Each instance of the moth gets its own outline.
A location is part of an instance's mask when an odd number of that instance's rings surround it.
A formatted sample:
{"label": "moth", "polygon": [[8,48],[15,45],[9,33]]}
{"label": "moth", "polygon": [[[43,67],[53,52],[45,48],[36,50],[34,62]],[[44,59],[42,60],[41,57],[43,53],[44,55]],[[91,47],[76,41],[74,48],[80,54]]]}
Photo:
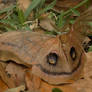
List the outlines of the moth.
{"label": "moth", "polygon": [[86,57],[85,52],[82,46],[83,39],[85,38],[86,34],[90,34],[91,32],[91,27],[88,23],[92,21],[92,8],[90,8],[82,14],[81,15],[76,21],[73,25],[69,32],[61,34],[56,36],[52,35],[42,34],[38,32],[34,32],[24,31],[26,32],[21,31],[13,32],[9,32],[5,33],[0,36],[0,60],[4,61],[8,61],[11,60],[17,63],[18,64],[24,65],[27,67],[33,68],[32,69],[32,74],[37,76],[41,79],[50,84],[57,85],[59,84],[70,83],[73,81],[78,79],[81,78],[86,60]]}

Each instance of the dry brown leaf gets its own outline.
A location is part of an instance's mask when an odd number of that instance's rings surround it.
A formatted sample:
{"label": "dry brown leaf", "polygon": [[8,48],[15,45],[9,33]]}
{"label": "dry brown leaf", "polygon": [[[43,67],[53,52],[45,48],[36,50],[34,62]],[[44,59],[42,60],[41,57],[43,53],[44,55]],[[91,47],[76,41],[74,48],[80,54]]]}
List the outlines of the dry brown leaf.
{"label": "dry brown leaf", "polygon": [[5,12],[4,14],[0,15],[0,19],[2,19],[6,16]]}
{"label": "dry brown leaf", "polygon": [[83,42],[83,48],[86,49],[87,49],[88,45],[88,43],[92,40],[90,38],[86,37],[85,38]]}
{"label": "dry brown leaf", "polygon": [[6,91],[4,92],[24,92],[25,88],[25,85],[21,85],[21,86],[14,88],[9,89]]}
{"label": "dry brown leaf", "polygon": [[[62,10],[66,10],[71,8],[77,5],[84,0],[57,0],[55,7],[54,7],[56,11],[60,12]],[[86,7],[84,6],[86,5],[82,6],[79,8],[79,11],[84,11]],[[54,0],[46,0],[48,4],[52,2]]]}
{"label": "dry brown leaf", "polygon": [[[24,11],[28,8],[32,1],[33,0],[17,0],[17,3],[20,9],[22,9]],[[33,12],[31,12],[30,17],[31,19],[33,15]]]}
{"label": "dry brown leaf", "polygon": [[47,17],[49,16],[45,16],[45,17],[41,19],[39,24],[41,27],[42,28],[48,31],[52,31],[56,29],[51,25],[55,25],[54,21],[53,21],[49,18]]}
{"label": "dry brown leaf", "polygon": [[0,61],[0,63],[4,69],[4,71],[7,65],[7,63],[2,61]]}
{"label": "dry brown leaf", "polygon": [[24,83],[24,77],[25,71],[25,67],[22,66],[12,62],[11,62],[7,65],[6,69],[7,73],[14,79],[16,86],[18,86]]}
{"label": "dry brown leaf", "polygon": [[73,84],[71,85],[77,88],[78,90],[78,92],[92,92],[92,52],[88,52],[90,53],[86,53],[87,57],[87,61],[85,67],[85,74],[84,72],[85,76],[84,74],[84,79],[81,79],[77,81]]}
{"label": "dry brown leaf", "polygon": [[0,76],[1,78],[8,87],[11,88],[15,87],[15,86],[14,82],[12,78],[9,78],[4,69],[1,63],[0,64]]}
{"label": "dry brown leaf", "polygon": [[[17,0],[0,0],[0,10],[2,10],[9,7],[9,6],[14,4],[16,1]],[[2,13],[1,15],[0,13],[0,19],[2,19],[6,17],[8,15],[6,13]],[[0,24],[1,24],[1,23],[0,22]]]}
{"label": "dry brown leaf", "polygon": [[62,92],[78,92],[76,88],[69,85],[64,85],[58,86],[60,85],[54,86],[50,85],[44,82],[41,82],[41,87],[40,88],[41,92],[52,92],[53,87],[54,88],[58,88],[62,90]]}
{"label": "dry brown leaf", "polygon": [[0,0],[0,4],[2,1],[3,0]]}
{"label": "dry brown leaf", "polygon": [[1,11],[4,7],[5,8],[4,4],[0,3],[0,9]]}
{"label": "dry brown leaf", "polygon": [[11,4],[9,3],[13,4],[17,1],[15,0],[1,0],[2,3],[7,4]]}
{"label": "dry brown leaf", "polygon": [[3,92],[7,90],[8,88],[8,87],[0,78],[0,92]]}
{"label": "dry brown leaf", "polygon": [[36,76],[31,73],[31,69],[30,69],[26,71],[25,82],[26,80],[27,89],[32,92],[39,92],[40,82],[41,82],[40,78]]}
{"label": "dry brown leaf", "polygon": [[88,44],[89,42],[90,40],[91,42],[91,39],[87,37],[86,36],[83,42],[83,43]]}
{"label": "dry brown leaf", "polygon": [[21,8],[24,12],[26,10],[31,2],[31,0],[17,0],[17,2],[19,6],[19,8]]}

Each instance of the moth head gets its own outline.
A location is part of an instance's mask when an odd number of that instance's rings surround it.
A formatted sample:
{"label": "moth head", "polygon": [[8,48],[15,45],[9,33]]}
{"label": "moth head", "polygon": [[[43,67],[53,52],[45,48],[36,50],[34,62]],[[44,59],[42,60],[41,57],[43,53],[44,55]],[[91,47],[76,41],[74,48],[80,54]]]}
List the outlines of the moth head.
{"label": "moth head", "polygon": [[83,71],[84,63],[86,59],[85,60],[85,55],[83,50],[79,43],[74,36],[74,38],[71,38],[71,34],[69,33],[70,34],[61,35],[63,36],[58,36],[55,38],[53,38],[48,41],[44,44],[42,49],[37,53],[39,53],[35,60],[39,62],[39,63],[33,66],[32,69],[32,73],[38,76],[43,80],[48,83],[56,85],[57,84],[70,83],[75,80],[80,78],[82,71]]}

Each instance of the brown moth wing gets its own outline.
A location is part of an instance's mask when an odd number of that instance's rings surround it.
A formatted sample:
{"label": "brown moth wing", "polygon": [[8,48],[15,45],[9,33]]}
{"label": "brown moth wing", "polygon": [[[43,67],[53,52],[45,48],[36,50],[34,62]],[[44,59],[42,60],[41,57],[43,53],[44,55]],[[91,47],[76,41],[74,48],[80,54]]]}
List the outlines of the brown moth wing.
{"label": "brown moth wing", "polygon": [[[86,36],[86,32],[88,35],[89,33],[88,29],[91,29],[91,26],[87,24],[92,21],[92,8],[90,8],[80,16],[77,20],[73,26],[73,30],[66,34],[61,35],[56,37],[44,35],[39,33],[31,32],[13,32],[4,34],[1,36],[0,37],[0,59],[3,60],[12,60],[19,64],[30,65],[30,66],[34,64],[34,65],[32,68],[32,73],[38,76],[49,83],[54,84],[58,84],[70,82],[72,82],[68,80],[75,80],[79,78],[83,70],[84,64],[86,60],[84,51],[80,43],[80,40],[82,43],[83,39],[79,39],[79,38],[83,36],[83,38]],[[52,66],[47,63],[47,55],[51,53],[54,53],[59,57],[57,66]],[[71,58],[71,53],[74,54],[72,53],[75,52],[76,60],[72,60]],[[73,48],[72,52],[70,53],[70,52],[72,48]]]}
{"label": "brown moth wing", "polygon": [[[50,36],[42,34],[35,32],[31,32],[25,31],[27,32],[9,32],[4,34],[0,36],[0,60],[6,61],[11,60],[15,61],[17,63],[22,64],[28,66],[32,66],[32,73],[36,75],[45,81],[52,84],[70,83],[73,80],[75,80],[79,78],[82,71],[83,66],[85,61],[84,58],[82,60],[80,65],[78,66],[79,63],[78,63],[80,59],[84,56],[83,51],[80,45],[75,38],[73,42],[71,39],[70,33],[63,35],[55,37],[50,35]],[[69,57],[69,51],[73,45],[74,45],[76,49],[78,47],[76,47],[77,45],[80,49],[79,53],[77,58],[78,58],[76,62],[72,63],[71,59]],[[58,56],[58,60],[56,65],[52,65],[47,62],[47,55],[51,54],[49,53],[54,53]],[[63,47],[63,43],[67,45],[65,46],[67,47]],[[64,43],[63,40],[67,42]],[[71,42],[73,44],[70,44],[70,40]],[[72,33],[71,35],[73,35]],[[82,61],[84,60],[84,62]],[[75,41],[77,42],[74,42]]]}
{"label": "brown moth wing", "polygon": [[[47,82],[51,84],[58,84],[67,83],[71,83],[75,80],[76,80],[80,78],[83,72],[83,68],[86,61],[86,56],[82,47],[79,41],[73,31],[69,32],[71,33],[64,34],[60,36],[57,36],[54,43],[52,43],[53,41],[52,41],[45,43],[44,47],[46,47],[48,43],[48,46],[51,46],[51,42],[52,44],[52,49],[50,50],[49,48],[48,52],[50,53],[53,52],[57,54],[59,59],[58,58],[58,63],[54,66],[49,65],[49,66],[45,63],[43,62],[47,61],[45,59],[47,58],[43,58],[38,65],[34,65],[32,69],[34,74],[40,77]],[[73,53],[76,55],[75,58],[76,56],[75,60],[72,60],[71,55],[71,53],[73,54]],[[75,52],[72,52],[71,51],[72,48],[74,48]],[[44,49],[43,51],[47,50],[46,48],[42,48]],[[40,58],[39,55],[38,57],[37,60],[39,60],[38,58]],[[41,51],[42,55],[44,54]]]}
{"label": "brown moth wing", "polygon": [[[42,79],[50,83],[55,84],[57,84],[62,83],[67,80],[69,80],[65,78],[65,80],[64,79],[64,76],[60,75],[61,80],[59,80],[59,78],[57,74],[59,74],[59,72],[70,72],[71,70],[71,68],[67,61],[63,51],[62,48],[59,38],[59,36],[55,37],[50,35],[50,36],[34,32],[30,32],[26,31],[27,32],[9,32],[1,35],[0,38],[0,60],[6,61],[11,60],[15,61],[17,63],[22,64],[27,66],[31,66],[33,67],[32,69],[32,73],[38,76]],[[47,55],[49,55],[49,53],[56,53],[57,56],[59,56],[59,61],[56,67],[51,65],[50,66],[48,62],[47,61]],[[35,69],[36,66],[39,69]],[[55,80],[53,79],[57,79],[57,81]],[[48,79],[50,78],[51,80]],[[41,65],[42,67],[40,67]],[[43,69],[41,68],[43,67]],[[51,76],[50,74],[51,72]]]}
{"label": "brown moth wing", "polygon": [[[57,36],[55,40],[53,40],[56,42],[53,44],[52,50],[50,52],[56,51],[56,53],[59,57],[61,59],[57,62],[59,62],[59,67],[58,65],[57,63],[57,65],[58,67],[55,66],[54,67],[50,66],[47,67],[47,65],[43,63],[42,62],[42,61],[46,61],[44,57],[44,59],[40,61],[40,65],[36,66],[38,65],[33,66],[33,73],[41,77],[41,78],[49,83],[53,84],[57,84],[70,82],[72,82],[68,80],[75,80],[81,77],[82,71],[83,73],[83,68],[86,61],[86,56],[85,54],[82,46],[81,43],[83,41],[87,34],[91,34],[91,32],[87,29],[91,30],[91,26],[89,25],[90,24],[88,23],[92,21],[92,8],[90,8],[82,14],[81,15],[77,20],[73,26],[72,32],[71,30],[70,32],[65,34],[64,36],[64,34],[60,36]],[[48,43],[44,43],[47,44],[49,43],[48,47],[50,45],[51,47],[51,44],[50,43],[54,41],[47,42]],[[46,48],[42,48],[45,50],[42,51],[40,55],[42,54],[43,56],[43,53],[42,52],[46,50],[45,49],[48,50]],[[40,57],[38,56],[37,60],[39,60]],[[57,41],[57,44],[54,44],[56,43]],[[54,47],[55,50],[53,50]],[[49,48],[48,52],[50,50]],[[45,44],[44,47],[46,46]],[[60,66],[60,70],[59,68]],[[63,67],[64,66],[66,67]],[[37,73],[38,72],[40,73]]]}
{"label": "brown moth wing", "polygon": [[[72,77],[73,76],[73,78],[76,80],[78,77],[78,75],[79,77],[82,72],[83,74],[83,68],[86,61],[86,57],[85,52],[79,40],[77,39],[76,35],[77,34],[72,31],[68,32],[70,33],[60,36],[60,38],[63,45],[62,46],[62,47],[66,56],[68,62],[71,66],[71,69],[73,73],[74,71],[76,72],[71,74],[71,79]],[[76,75],[75,77],[72,75],[77,74]]]}
{"label": "brown moth wing", "polygon": [[43,48],[43,44],[48,40],[54,37],[48,36],[44,36],[44,34],[42,34],[34,32],[30,32],[26,31],[27,32],[11,32],[5,33],[0,36],[0,60],[6,61],[11,60],[15,61],[17,63],[22,64],[27,66],[31,66],[31,64],[36,63],[35,60],[36,56],[40,55],[39,54],[40,49]]}

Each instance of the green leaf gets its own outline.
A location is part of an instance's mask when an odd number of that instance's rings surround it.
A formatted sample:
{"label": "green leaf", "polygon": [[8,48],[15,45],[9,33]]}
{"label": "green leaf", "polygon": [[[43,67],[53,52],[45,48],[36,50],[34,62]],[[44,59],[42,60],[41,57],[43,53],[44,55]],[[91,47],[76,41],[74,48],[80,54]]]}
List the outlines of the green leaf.
{"label": "green leaf", "polygon": [[10,31],[14,31],[16,29],[10,28],[6,26],[5,29],[9,32]]}
{"label": "green leaf", "polygon": [[92,22],[88,22],[88,25],[92,27]]}
{"label": "green leaf", "polygon": [[46,0],[41,0],[40,4],[39,9],[42,8]]}
{"label": "green leaf", "polygon": [[16,29],[16,27],[13,21],[11,21],[7,19],[2,19],[4,20],[0,20],[0,23],[2,23],[10,25],[12,28]]}
{"label": "green leaf", "polygon": [[3,8],[5,9],[0,10],[0,14],[11,11],[12,10],[16,7],[16,5],[12,5],[7,8]]}
{"label": "green leaf", "polygon": [[62,14],[58,15],[58,19],[57,19],[56,23],[59,28],[62,28],[66,23],[67,25],[68,20],[70,20],[71,13],[69,13],[66,15],[65,16],[65,12],[61,12],[61,13]]}
{"label": "green leaf", "polygon": [[90,46],[88,50],[88,52],[92,51],[92,46]]}
{"label": "green leaf", "polygon": [[64,92],[58,88],[54,88],[53,87],[52,92]]}
{"label": "green leaf", "polygon": [[91,0],[88,0],[88,3],[87,1],[85,5],[87,9],[91,4]]}
{"label": "green leaf", "polygon": [[25,25],[23,30],[28,31],[32,31],[29,26],[30,25],[26,25],[26,27]]}
{"label": "green leaf", "polygon": [[60,28],[64,25],[65,21],[64,16],[64,12],[62,11],[58,17],[57,21],[56,22],[57,26]]}
{"label": "green leaf", "polygon": [[76,9],[88,2],[90,0],[82,0],[79,4],[72,8]]}
{"label": "green leaf", "polygon": [[77,10],[73,8],[71,10],[75,15],[80,16],[80,12]]}
{"label": "green leaf", "polygon": [[70,19],[70,24],[74,24],[75,23],[75,19]]}
{"label": "green leaf", "polygon": [[33,0],[31,4],[30,4],[28,8],[25,12],[24,14],[25,18],[26,20],[27,18],[30,14],[32,10],[38,6],[40,4],[41,0]]}
{"label": "green leaf", "polygon": [[18,19],[21,24],[23,24],[25,21],[25,19],[23,11],[21,9],[17,9],[18,15]]}
{"label": "green leaf", "polygon": [[[90,0],[84,0],[77,5],[72,8],[74,10],[78,8],[89,1]],[[64,15],[66,15],[70,13],[71,13],[71,9],[70,9],[66,11],[65,10]]]}
{"label": "green leaf", "polygon": [[51,9],[55,6],[56,2],[56,0],[54,0],[51,4],[47,5],[44,9],[40,10],[38,15],[35,17],[38,17],[45,12]]}

